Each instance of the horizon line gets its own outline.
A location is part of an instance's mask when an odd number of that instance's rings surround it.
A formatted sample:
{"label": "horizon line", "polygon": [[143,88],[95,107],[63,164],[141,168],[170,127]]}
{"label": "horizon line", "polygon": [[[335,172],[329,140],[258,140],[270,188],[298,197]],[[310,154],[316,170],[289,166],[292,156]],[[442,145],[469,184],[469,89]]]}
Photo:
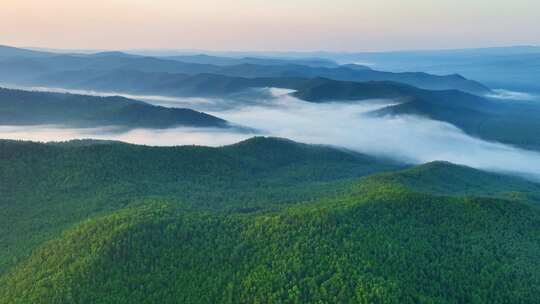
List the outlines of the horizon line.
{"label": "horizon line", "polygon": [[225,50],[197,48],[151,48],[146,47],[128,48],[70,48],[58,47],[36,46],[25,46],[5,44],[0,43],[0,46],[39,51],[60,52],[102,52],[117,51],[121,52],[138,51],[160,51],[181,52],[192,53],[196,52],[205,53],[274,53],[278,54],[295,53],[299,54],[314,53],[341,54],[370,53],[387,53],[410,52],[450,51],[479,50],[513,48],[540,48],[540,44],[515,44],[503,45],[481,46],[460,47],[442,48],[415,48],[371,50],[326,50],[322,49],[302,50],[290,49],[292,50],[255,50],[251,49],[239,50]]}

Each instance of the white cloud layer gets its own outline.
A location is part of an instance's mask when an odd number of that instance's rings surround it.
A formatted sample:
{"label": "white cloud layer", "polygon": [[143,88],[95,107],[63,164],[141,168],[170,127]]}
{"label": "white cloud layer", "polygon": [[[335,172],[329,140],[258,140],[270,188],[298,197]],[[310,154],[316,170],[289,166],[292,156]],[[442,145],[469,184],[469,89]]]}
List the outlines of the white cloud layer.
{"label": "white cloud layer", "polygon": [[[353,103],[329,103],[319,104],[302,101],[287,94],[288,91],[272,89],[270,93],[275,97],[271,99],[254,100],[253,105],[246,106],[244,102],[229,107],[225,110],[217,110],[210,113],[240,125],[249,126],[260,131],[256,133],[236,133],[230,130],[181,128],[174,128],[163,130],[137,129],[121,133],[113,128],[73,129],[50,126],[23,127],[5,126],[0,127],[0,138],[21,139],[39,141],[59,141],[80,138],[90,138],[122,141],[139,144],[165,146],[194,144],[198,145],[219,146],[234,143],[255,135],[265,135],[283,137],[301,142],[339,146],[368,154],[388,157],[409,163],[416,164],[439,160],[443,160],[476,168],[499,172],[504,172],[527,176],[540,180],[540,153],[521,149],[498,143],[489,142],[469,136],[453,125],[416,116],[406,116],[381,118],[368,115],[369,112],[395,102],[391,100],[376,100]],[[198,110],[212,108],[212,104],[223,102],[210,99],[201,99],[200,103],[188,100],[192,107]],[[187,107],[185,99],[165,99],[169,106]],[[145,101],[161,104],[165,98],[157,98],[153,102],[151,98]],[[228,104],[234,105],[235,101],[229,99]]]}

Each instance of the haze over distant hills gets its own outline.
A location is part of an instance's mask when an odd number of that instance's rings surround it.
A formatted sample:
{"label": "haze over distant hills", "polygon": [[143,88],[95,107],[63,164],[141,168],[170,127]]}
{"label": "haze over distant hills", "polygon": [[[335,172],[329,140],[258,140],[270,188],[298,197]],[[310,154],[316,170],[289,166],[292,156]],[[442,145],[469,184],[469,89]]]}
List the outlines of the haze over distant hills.
{"label": "haze over distant hills", "polygon": [[519,91],[540,93],[540,86],[537,80],[540,78],[540,46],[519,46],[515,47],[484,48],[476,49],[439,50],[427,51],[413,51],[370,53],[338,54],[327,56],[321,58],[330,58],[339,62],[360,62],[366,64],[375,69],[398,72],[403,71],[422,71],[437,74],[458,73],[468,78],[479,81],[495,89],[499,88]]}
{"label": "haze over distant hills", "polygon": [[[397,81],[427,89],[458,89],[469,92],[484,94],[489,92],[488,88],[474,81],[466,79],[457,75],[437,76],[423,73],[393,73],[376,71],[360,66],[335,66],[331,64],[313,64],[314,60],[300,60],[238,59],[238,64],[226,65],[216,65],[209,63],[184,62],[163,58],[132,56],[121,53],[102,53],[87,55],[62,54],[50,57],[41,53],[36,57],[29,57],[27,52],[23,50],[20,56],[14,56],[14,50],[10,48],[6,55],[0,60],[0,81],[16,84],[24,83],[38,85],[36,77],[47,78],[49,73],[70,72],[81,69],[85,73],[90,70],[107,71],[120,70],[135,70],[145,72],[163,72],[193,75],[204,73],[209,73],[235,77],[255,78],[268,77],[300,77],[304,78],[323,77],[339,80],[354,81],[386,80]],[[216,61],[215,57],[206,61]]]}
{"label": "haze over distant hills", "polygon": [[[417,115],[453,124],[473,136],[535,150],[540,150],[540,139],[534,132],[539,128],[540,114],[538,108],[525,102],[488,100],[481,96],[494,93],[481,84],[458,75],[437,76],[421,73],[392,73],[376,71],[361,65],[349,65],[339,66],[331,61],[313,58],[280,59],[243,57],[239,58],[209,56],[205,55],[181,56],[163,58],[145,57],[118,52],[103,52],[91,54],[57,54],[5,47],[0,50],[0,78],[5,82],[11,82],[31,86],[41,86],[147,95],[155,95],[179,97],[230,97],[233,104],[234,95],[260,88],[276,87],[295,90],[294,96],[310,102],[351,101],[370,99],[398,99],[400,104],[378,111],[376,115]],[[508,54],[508,49],[481,51],[489,55]],[[471,51],[446,51],[453,58],[459,54],[477,54]],[[511,50],[517,53],[535,54],[535,48]],[[162,127],[172,125],[172,120],[168,123],[154,121]],[[258,98],[255,91],[253,98]]]}
{"label": "haze over distant hills", "polygon": [[[356,102],[369,99],[396,99],[401,104],[377,111],[377,115],[419,115],[453,124],[474,136],[536,150],[540,149],[540,140],[535,131],[539,126],[540,112],[538,108],[525,102],[511,102],[492,100],[454,90],[442,91],[424,90],[394,82],[349,82],[320,78],[313,79],[293,77],[267,78],[247,78],[208,74],[189,75],[166,73],[152,73],[126,70],[122,71],[103,72],[99,71],[86,72],[82,71],[62,72],[40,79],[39,83],[47,86],[86,89],[109,92],[126,92],[136,94],[160,94],[168,96],[188,96],[223,97],[255,88],[270,87],[286,88],[295,90],[294,96],[310,102],[328,102],[337,101]],[[233,97],[229,102],[231,107],[235,102]]]}
{"label": "haze over distant hills", "polygon": [[183,62],[206,64],[210,64],[222,66],[229,66],[243,64],[273,65],[280,65],[293,64],[316,67],[326,67],[330,68],[339,66],[338,64],[332,60],[316,58],[300,58],[296,59],[282,58],[274,58],[242,57],[238,58],[232,57],[222,57],[203,54],[198,54],[196,55],[163,56],[161,58],[177,60]]}
{"label": "haze over distant hills", "polygon": [[[480,82],[494,89],[504,89],[540,93],[540,87],[537,80],[540,75],[540,46],[528,46],[523,46],[480,48],[436,50],[420,50],[377,52],[349,52],[345,53],[331,52],[205,52],[216,56],[251,57],[285,57],[294,59],[309,58],[321,58],[327,60],[331,60],[340,64],[355,63],[361,65],[366,65],[376,70],[399,72],[414,71],[421,71],[438,75],[458,73],[466,77]],[[150,51],[132,51],[135,53],[149,55],[165,55],[158,52],[154,53]],[[185,55],[186,52],[179,52]]]}

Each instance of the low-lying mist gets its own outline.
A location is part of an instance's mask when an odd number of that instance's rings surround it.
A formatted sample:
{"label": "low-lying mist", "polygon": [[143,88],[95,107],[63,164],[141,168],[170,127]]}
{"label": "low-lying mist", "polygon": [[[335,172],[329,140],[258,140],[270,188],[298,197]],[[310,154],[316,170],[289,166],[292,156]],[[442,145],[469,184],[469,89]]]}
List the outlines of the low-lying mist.
{"label": "low-lying mist", "polygon": [[273,98],[276,93],[291,92],[291,90],[283,89],[254,89],[234,94],[228,97],[190,97],[168,96],[141,94],[137,94],[121,92],[107,91],[101,91],[77,89],[71,89],[51,87],[33,86],[22,86],[6,84],[0,84],[0,87],[4,88],[40,92],[64,93],[102,97],[118,96],[141,101],[157,106],[183,108],[189,108],[201,111],[219,111],[256,103],[266,103]]}
{"label": "low-lying mist", "polygon": [[69,128],[53,125],[42,125],[38,126],[0,126],[0,138],[4,139],[19,140],[27,140],[41,142],[54,142],[67,141],[77,139],[90,139],[123,141],[128,143],[155,146],[199,145],[210,146],[221,146],[239,142],[255,135],[253,134],[241,133],[228,130],[211,128],[195,128],[181,127],[165,129],[136,129],[126,130],[113,127],[91,128]]}
{"label": "low-lying mist", "polygon": [[520,92],[501,89],[495,89],[494,88],[493,93],[487,95],[487,97],[497,99],[507,100],[528,101],[536,101],[540,100],[540,96],[536,96],[536,95],[524,92]]}
{"label": "low-lying mist", "polygon": [[[42,141],[61,141],[79,138],[90,138],[110,140],[117,140],[138,144],[166,146],[177,145],[196,145],[219,146],[234,143],[256,135],[264,135],[288,138],[300,142],[338,146],[368,154],[390,158],[413,164],[418,164],[440,160],[491,171],[517,174],[540,180],[540,153],[521,149],[498,143],[489,142],[469,136],[451,124],[416,116],[379,117],[368,114],[372,111],[397,102],[393,100],[375,100],[350,103],[309,103],[293,97],[285,90],[269,89],[264,96],[272,95],[272,98],[254,99],[252,105],[234,100],[221,100],[197,98],[201,102],[192,102],[190,107],[199,110],[215,109],[208,112],[236,124],[260,130],[255,133],[239,133],[230,130],[191,128],[174,128],[162,130],[140,129],[121,131],[112,128],[72,129],[55,126],[19,127],[8,126],[0,127],[0,138]],[[165,98],[168,106],[187,107],[184,99],[168,99],[168,97],[145,98],[148,103],[162,104]],[[224,102],[229,103],[228,107],[214,106]]]}
{"label": "low-lying mist", "polygon": [[[417,164],[440,160],[498,172],[511,172],[540,179],[540,153],[521,149],[498,143],[489,142],[469,136],[453,125],[417,116],[377,117],[368,113],[384,106],[381,100],[352,103],[334,103],[316,104],[302,101],[286,94],[277,96],[273,106],[263,107],[258,106],[241,108],[241,110],[227,111],[215,114],[236,123],[250,126],[254,128],[264,130],[269,134],[308,143],[321,143],[343,147],[368,154],[388,157],[409,163]],[[386,105],[394,104],[394,100],[387,100]]]}

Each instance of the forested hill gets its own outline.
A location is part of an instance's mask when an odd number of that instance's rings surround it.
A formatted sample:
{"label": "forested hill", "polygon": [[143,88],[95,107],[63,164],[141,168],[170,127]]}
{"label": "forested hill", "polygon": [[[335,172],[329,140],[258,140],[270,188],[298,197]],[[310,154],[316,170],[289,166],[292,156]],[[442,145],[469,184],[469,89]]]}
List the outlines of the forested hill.
{"label": "forested hill", "polygon": [[255,138],[238,144],[221,148],[214,148],[190,146],[178,147],[146,147],[114,142],[89,141],[46,144],[12,141],[0,141],[0,226],[0,242],[5,250],[0,250],[0,272],[24,255],[33,247],[61,230],[91,215],[109,212],[148,198],[164,198],[185,209],[220,210],[227,212],[254,212],[261,209],[273,209],[283,204],[311,199],[340,191],[346,187],[346,180],[378,172],[397,169],[403,166],[390,161],[382,160],[348,151],[319,146],[304,145],[281,139],[265,138]]}
{"label": "forested hill", "polygon": [[418,115],[441,121],[447,122],[456,126],[472,136],[533,150],[540,151],[540,137],[537,133],[540,128],[540,108],[536,103],[515,101],[503,101],[484,98],[456,91],[422,91],[417,97],[396,105],[392,105],[378,111],[377,115],[388,115],[392,116],[405,115]]}
{"label": "forested hill", "polygon": [[293,77],[254,78],[235,77],[208,73],[194,75],[175,73],[153,73],[130,70],[101,71],[97,70],[83,70],[52,73],[39,77],[26,83],[27,85],[39,84],[43,86],[60,87],[71,89],[86,89],[109,92],[109,91],[126,93],[180,97],[191,97],[195,96],[210,97],[224,97],[244,92],[252,89],[271,87],[294,89],[309,80],[305,78]]}
{"label": "forested hill", "polygon": [[384,116],[415,115],[449,123],[463,130],[470,135],[491,141],[495,141],[533,150],[540,150],[540,137],[537,133],[540,128],[540,108],[536,103],[524,101],[511,101],[491,99],[455,90],[425,90],[394,82],[345,82],[322,78],[318,78],[302,83],[293,95],[301,99],[316,103],[337,101],[348,102],[359,102],[369,99],[393,99],[393,104],[372,114]]}
{"label": "forested hill", "polygon": [[0,303],[215,303],[537,303],[540,299],[540,234],[539,185],[519,179],[440,162],[405,169],[392,162],[330,147],[306,145],[275,138],[254,138],[237,144],[220,148],[194,147],[146,147],[115,142],[83,141],[47,144],[0,140],[0,270]]}
{"label": "forested hill", "polygon": [[30,125],[53,124],[76,127],[117,126],[131,128],[164,128],[176,126],[207,127],[225,128],[229,126],[226,121],[216,117],[189,109],[168,108],[156,106],[121,97],[100,97],[81,95],[53,93],[26,91],[0,88],[0,125]]}
{"label": "forested hill", "polygon": [[442,161],[436,161],[395,172],[391,172],[371,175],[367,178],[372,182],[383,184],[399,185],[411,190],[421,192],[437,195],[468,195],[520,199],[536,203],[540,203],[540,183],[525,180],[521,178],[483,171]]}
{"label": "forested hill", "polygon": [[418,94],[419,90],[413,87],[401,83],[385,81],[354,82],[333,80],[326,78],[315,78],[307,81],[298,86],[293,94],[296,98],[312,102],[351,101],[359,101],[369,99],[413,98]]}
{"label": "forested hill", "polygon": [[178,303],[370,303],[535,303],[539,300],[540,260],[540,210],[535,206],[515,200],[432,195],[409,191],[403,183],[388,183],[368,178],[352,184],[350,190],[336,196],[271,212],[239,213],[188,212],[165,200],[155,199],[86,220],[45,243],[0,279],[0,303]]}

